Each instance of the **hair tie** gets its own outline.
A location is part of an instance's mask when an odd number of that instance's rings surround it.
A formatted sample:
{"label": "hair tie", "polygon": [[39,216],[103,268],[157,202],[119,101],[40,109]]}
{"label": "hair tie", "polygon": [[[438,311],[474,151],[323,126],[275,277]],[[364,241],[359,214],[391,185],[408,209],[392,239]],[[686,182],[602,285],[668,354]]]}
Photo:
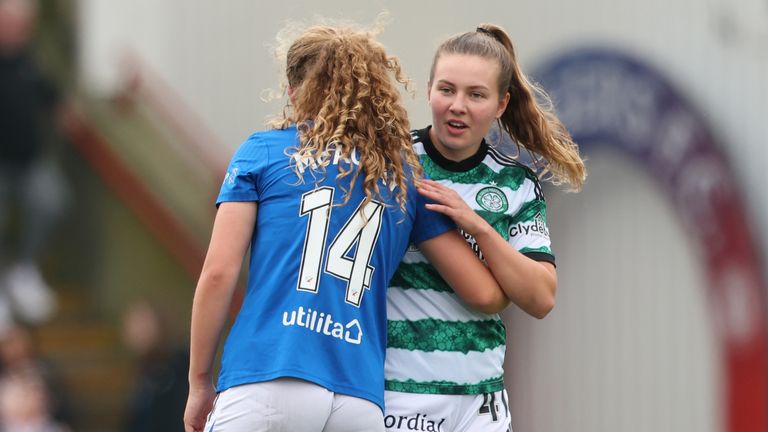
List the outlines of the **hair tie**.
{"label": "hair tie", "polygon": [[490,36],[495,39],[496,38],[494,34],[490,31],[486,29],[481,27],[477,27],[476,30],[476,32],[481,33],[483,33]]}

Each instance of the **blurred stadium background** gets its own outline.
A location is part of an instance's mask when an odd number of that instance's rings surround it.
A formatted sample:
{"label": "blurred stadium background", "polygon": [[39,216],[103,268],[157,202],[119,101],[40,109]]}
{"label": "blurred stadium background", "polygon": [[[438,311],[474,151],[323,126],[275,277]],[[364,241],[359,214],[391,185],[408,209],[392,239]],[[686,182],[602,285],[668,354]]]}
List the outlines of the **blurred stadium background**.
{"label": "blurred stadium background", "polygon": [[450,34],[470,30],[483,21],[503,25],[514,40],[522,67],[549,90],[588,159],[589,179],[579,195],[548,188],[549,221],[560,278],[557,308],[542,322],[511,309],[506,315],[509,335],[507,373],[514,427],[516,432],[621,432],[649,431],[743,432],[768,431],[768,328],[766,294],[768,195],[764,187],[768,152],[768,0],[624,0],[452,1],[260,1],[41,0],[35,50],[44,69],[68,95],[60,156],[71,192],[69,209],[49,242],[42,269],[59,297],[59,311],[51,321],[33,330],[42,354],[60,370],[71,398],[74,431],[112,431],[120,428],[134,381],[135,366],[121,338],[121,317],[129,303],[144,298],[160,305],[172,320],[173,334],[183,342],[195,282],[203,257],[214,212],[213,202],[229,155],[243,139],[281,109],[280,101],[264,102],[263,95],[277,87],[280,72],[268,47],[286,20],[312,20],[315,15],[370,24],[385,9],[390,20],[381,39],[415,82],[416,95],[405,99],[415,127],[429,123],[425,86],[436,43]]}

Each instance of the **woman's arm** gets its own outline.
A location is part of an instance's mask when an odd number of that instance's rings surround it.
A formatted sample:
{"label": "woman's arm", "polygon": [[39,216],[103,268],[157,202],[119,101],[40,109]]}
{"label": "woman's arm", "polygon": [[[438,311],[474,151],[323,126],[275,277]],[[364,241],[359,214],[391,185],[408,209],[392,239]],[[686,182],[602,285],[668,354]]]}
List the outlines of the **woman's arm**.
{"label": "woman's arm", "polygon": [[454,230],[452,230],[418,244],[419,249],[462,300],[475,310],[490,314],[497,313],[504,309],[509,304],[509,300],[489,270],[475,255],[465,240]]}
{"label": "woman's arm", "polygon": [[484,220],[486,227],[476,232],[470,232],[475,238],[490,269],[506,294],[512,301],[527,313],[537,318],[544,318],[554,307],[557,283],[557,279],[555,267],[552,263],[543,261],[536,261],[522,254],[506,241]]}
{"label": "woman's arm", "polygon": [[232,299],[240,273],[243,260],[252,236],[256,220],[257,206],[256,202],[227,202],[220,204],[215,220],[208,250],[194,296],[191,321],[189,382],[190,386],[184,421],[186,432],[202,431],[205,424],[206,416],[211,410],[215,392],[212,381],[212,373],[213,363],[221,334],[226,323]]}
{"label": "woman's arm", "polygon": [[554,306],[557,283],[556,271],[553,264],[532,260],[518,251],[506,241],[481,217],[471,209],[455,191],[439,183],[429,180],[423,180],[419,187],[419,192],[436,203],[426,205],[429,209],[442,213],[452,218],[460,228],[474,237],[491,271],[508,298],[526,312],[534,317],[544,318]]}

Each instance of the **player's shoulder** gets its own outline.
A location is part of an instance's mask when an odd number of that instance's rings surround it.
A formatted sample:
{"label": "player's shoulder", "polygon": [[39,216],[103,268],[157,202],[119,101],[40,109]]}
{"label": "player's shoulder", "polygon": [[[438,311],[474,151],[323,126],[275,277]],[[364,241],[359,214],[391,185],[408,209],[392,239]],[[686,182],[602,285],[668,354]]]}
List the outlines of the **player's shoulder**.
{"label": "player's shoulder", "polygon": [[517,170],[521,170],[535,176],[534,171],[527,165],[517,159],[502,152],[497,148],[493,146],[488,146],[488,150],[486,158],[486,162],[491,162],[500,166]]}
{"label": "player's shoulder", "polygon": [[283,153],[286,148],[297,144],[297,137],[295,128],[284,129],[264,130],[254,132],[243,141],[238,148],[237,153],[242,157],[249,157],[262,158],[268,155]]}
{"label": "player's shoulder", "polygon": [[297,136],[297,129],[293,127],[282,129],[276,129],[262,130],[254,132],[245,140],[244,145],[255,146],[279,146],[284,145],[287,143],[295,143]]}
{"label": "player's shoulder", "polygon": [[429,127],[426,127],[422,129],[414,129],[410,131],[413,151],[421,158],[426,157],[427,151],[427,147],[432,146],[431,141],[429,134]]}
{"label": "player's shoulder", "polygon": [[489,147],[484,163],[495,166],[495,171],[499,171],[503,170],[512,175],[503,176],[518,179],[515,183],[526,182],[530,182],[532,189],[535,193],[537,199],[544,199],[543,193],[539,178],[535,171],[528,165],[522,162],[517,159],[505,154],[494,147]]}
{"label": "player's shoulder", "polygon": [[419,129],[414,129],[410,131],[412,143],[414,146],[418,144],[422,144],[429,139],[429,127]]}
{"label": "player's shoulder", "polygon": [[534,181],[538,182],[538,176],[534,170],[528,165],[515,158],[504,153],[495,147],[489,145],[485,161],[487,164],[489,163],[497,165],[500,167],[506,168],[515,171],[520,171],[525,174],[526,177]]}

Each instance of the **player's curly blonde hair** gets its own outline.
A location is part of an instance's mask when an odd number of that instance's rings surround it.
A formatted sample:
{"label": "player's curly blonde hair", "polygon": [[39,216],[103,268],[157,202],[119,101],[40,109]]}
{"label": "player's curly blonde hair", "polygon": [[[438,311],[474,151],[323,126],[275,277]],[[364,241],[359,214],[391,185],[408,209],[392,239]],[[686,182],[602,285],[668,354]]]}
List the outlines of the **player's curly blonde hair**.
{"label": "player's curly blonde hair", "polygon": [[[339,164],[338,179],[351,175],[351,188],[362,174],[366,202],[381,195],[380,185],[383,179],[402,209],[405,209],[409,178],[421,175],[421,168],[417,157],[412,149],[408,118],[394,80],[408,88],[408,84],[397,58],[387,54],[384,47],[374,40],[374,32],[357,29],[349,24],[339,25],[315,25],[304,30],[290,45],[285,56],[285,68],[288,90],[293,106],[283,111],[283,117],[272,122],[273,127],[284,128],[296,123],[300,133],[300,145],[293,150],[292,160],[321,160],[317,168],[324,169],[330,161],[329,157],[319,158],[332,151],[340,152],[341,158],[347,162],[357,159],[361,169],[355,170],[353,163]],[[346,191],[344,203],[349,200],[351,189]]]}
{"label": "player's curly blonde hair", "polygon": [[500,65],[498,83],[501,98],[507,91],[510,95],[509,102],[499,121],[501,128],[509,134],[518,146],[527,150],[531,156],[536,167],[550,180],[556,184],[567,183],[576,191],[582,186],[586,178],[586,169],[578,148],[565,127],[555,113],[551,100],[544,90],[528,80],[519,66],[511,39],[501,27],[493,24],[482,24],[474,31],[466,32],[447,39],[438,48],[433,60],[430,75],[430,84],[433,79],[437,62],[442,55],[459,54],[474,55],[495,61]]}

